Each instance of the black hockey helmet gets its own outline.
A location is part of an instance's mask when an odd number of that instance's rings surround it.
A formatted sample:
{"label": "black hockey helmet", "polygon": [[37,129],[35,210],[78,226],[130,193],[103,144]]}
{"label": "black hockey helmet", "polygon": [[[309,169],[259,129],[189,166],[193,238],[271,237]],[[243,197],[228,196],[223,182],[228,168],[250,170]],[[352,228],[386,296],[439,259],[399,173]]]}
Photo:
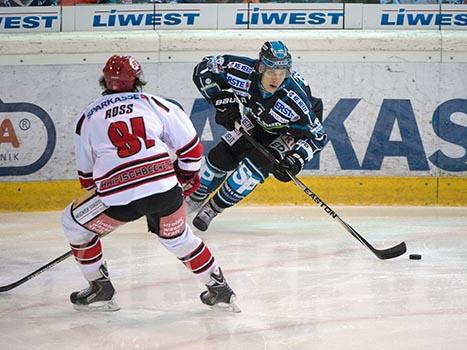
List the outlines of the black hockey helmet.
{"label": "black hockey helmet", "polygon": [[259,54],[259,63],[258,70],[261,74],[267,69],[286,69],[290,75],[292,64],[292,59],[287,47],[282,41],[266,41],[263,45]]}

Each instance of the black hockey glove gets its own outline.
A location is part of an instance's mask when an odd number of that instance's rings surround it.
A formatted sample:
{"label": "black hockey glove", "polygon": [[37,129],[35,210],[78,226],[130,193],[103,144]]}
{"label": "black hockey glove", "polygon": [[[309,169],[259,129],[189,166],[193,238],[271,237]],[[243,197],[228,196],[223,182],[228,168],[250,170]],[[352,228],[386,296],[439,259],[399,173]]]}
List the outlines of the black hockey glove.
{"label": "black hockey glove", "polygon": [[292,175],[296,175],[302,170],[304,163],[303,159],[297,152],[293,151],[288,151],[284,156],[282,160],[274,166],[273,170],[273,174],[278,181],[287,182],[291,181],[290,176],[286,173],[288,172]]}
{"label": "black hockey glove", "polygon": [[235,96],[232,92],[226,91],[220,91],[213,95],[211,99],[213,104],[216,109],[216,113],[215,118],[216,123],[223,126],[229,131],[235,130],[235,121],[240,121],[240,112],[238,103]]}

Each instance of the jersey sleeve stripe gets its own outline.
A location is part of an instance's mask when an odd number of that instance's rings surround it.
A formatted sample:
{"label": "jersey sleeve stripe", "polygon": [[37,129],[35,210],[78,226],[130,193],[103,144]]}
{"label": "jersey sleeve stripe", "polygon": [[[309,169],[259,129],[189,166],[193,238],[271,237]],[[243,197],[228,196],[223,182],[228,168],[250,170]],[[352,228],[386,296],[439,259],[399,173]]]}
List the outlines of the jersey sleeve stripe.
{"label": "jersey sleeve stripe", "polygon": [[178,150],[176,152],[179,161],[186,163],[193,163],[200,162],[202,158],[203,154],[203,146],[198,137],[197,136],[187,144]]}
{"label": "jersey sleeve stripe", "polygon": [[95,187],[95,183],[93,179],[87,179],[79,178],[80,183],[83,188],[87,190],[89,190]]}
{"label": "jersey sleeve stripe", "polygon": [[177,157],[184,156],[184,154],[188,153],[197,146],[200,142],[198,137],[197,135],[185,145],[179,148],[176,152]]}
{"label": "jersey sleeve stripe", "polygon": [[79,170],[77,171],[79,176],[85,178],[92,178],[93,174],[92,172],[84,172]]}
{"label": "jersey sleeve stripe", "polygon": [[92,172],[88,172],[86,173],[78,170],[78,176],[81,186],[87,190],[88,190],[94,187],[95,185],[94,179],[93,178],[93,174]]}
{"label": "jersey sleeve stripe", "polygon": [[82,125],[84,121],[85,117],[85,114],[83,114],[78,121],[76,125],[75,133],[78,135],[81,135],[81,131]]}
{"label": "jersey sleeve stripe", "polygon": [[150,98],[155,102],[155,104],[167,112],[171,111],[170,110],[169,107],[166,106],[161,102],[155,98],[153,97]]}

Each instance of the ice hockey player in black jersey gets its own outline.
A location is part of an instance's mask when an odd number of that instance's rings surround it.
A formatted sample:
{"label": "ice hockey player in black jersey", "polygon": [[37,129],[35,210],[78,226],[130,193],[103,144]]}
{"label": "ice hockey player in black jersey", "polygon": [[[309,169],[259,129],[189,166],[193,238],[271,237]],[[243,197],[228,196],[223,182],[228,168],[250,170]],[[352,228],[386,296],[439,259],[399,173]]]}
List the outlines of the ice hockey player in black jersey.
{"label": "ice hockey player in black jersey", "polygon": [[[193,221],[193,225],[202,231],[206,231],[213,218],[227,208],[233,206],[248,195],[272,173],[278,180],[286,182],[291,180],[287,173],[297,175],[308,161],[323,148],[326,138],[322,123],[322,99],[313,97],[308,83],[292,67],[292,58],[285,44],[280,41],[268,41],[263,44],[258,59],[231,55],[207,56],[194,68],[193,81],[205,99],[216,108],[215,122],[227,128],[228,132],[222,136],[221,141],[211,149],[206,158],[204,168],[201,172],[201,186],[186,201],[188,211],[194,212],[201,207]],[[249,143],[235,127],[239,121],[254,139],[269,149],[279,161],[275,165]],[[206,202],[208,195],[217,189],[216,193]]]}

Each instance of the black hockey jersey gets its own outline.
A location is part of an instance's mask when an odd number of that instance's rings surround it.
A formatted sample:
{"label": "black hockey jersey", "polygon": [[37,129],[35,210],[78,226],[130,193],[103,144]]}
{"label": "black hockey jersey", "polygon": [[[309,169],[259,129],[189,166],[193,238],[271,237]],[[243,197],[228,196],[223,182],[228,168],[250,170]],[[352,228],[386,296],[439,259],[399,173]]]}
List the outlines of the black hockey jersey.
{"label": "black hockey jersey", "polygon": [[296,71],[292,71],[290,75],[273,94],[266,94],[260,85],[261,76],[256,69],[258,60],[245,57],[229,55],[207,56],[195,67],[193,79],[202,95],[210,102],[213,95],[220,90],[232,90],[250,112],[248,116],[253,122],[271,134],[282,134],[287,133],[293,136],[297,141],[295,148],[303,157],[307,161],[313,158],[314,153],[318,152],[324,147],[326,136],[322,124],[313,111],[311,90],[307,82]]}

